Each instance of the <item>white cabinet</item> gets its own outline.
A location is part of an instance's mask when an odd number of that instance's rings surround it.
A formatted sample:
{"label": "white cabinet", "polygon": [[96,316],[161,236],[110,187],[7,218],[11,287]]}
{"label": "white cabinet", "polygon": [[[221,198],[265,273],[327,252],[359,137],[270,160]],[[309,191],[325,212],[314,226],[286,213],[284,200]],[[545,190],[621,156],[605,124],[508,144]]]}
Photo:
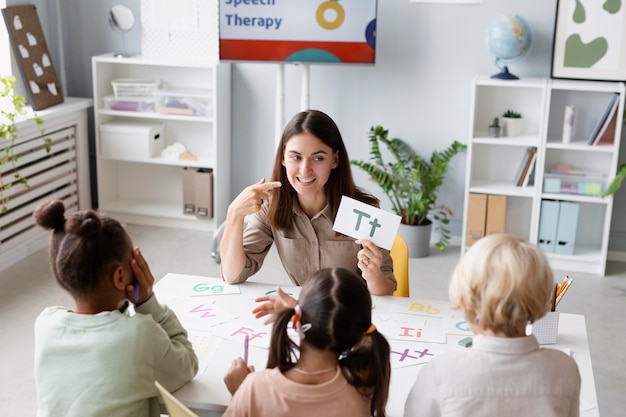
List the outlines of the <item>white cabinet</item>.
{"label": "white cabinet", "polygon": [[[542,79],[523,79],[515,81],[494,80],[488,77],[478,77],[473,81],[467,167],[462,250],[466,250],[475,236],[468,232],[468,224],[480,217],[480,210],[470,206],[470,194],[506,196],[506,210],[504,218],[504,232],[518,236],[540,246],[542,223],[552,223],[545,213],[542,220],[542,201],[554,201],[577,204],[579,217],[568,227],[574,231],[571,244],[572,254],[553,252],[548,248],[544,251],[554,269],[604,275],[607,256],[613,197],[601,198],[601,191],[589,181],[587,191],[583,191],[586,180],[580,180],[581,188],[576,188],[578,177],[574,176],[574,188],[546,186],[546,179],[560,176],[554,173],[557,168],[570,168],[570,173],[585,173],[588,177],[603,178],[603,187],[612,179],[617,170],[624,104],[624,83]],[[605,110],[614,92],[619,95],[613,144],[592,146],[587,144],[588,137]],[[502,115],[508,108],[523,114],[523,126],[521,136],[488,138],[487,129],[494,117]],[[516,177],[520,165],[528,148],[537,148],[533,185],[516,186]],[[570,142],[563,143],[564,114],[566,106],[575,106],[573,134]],[[488,207],[483,219],[489,220]]]}
{"label": "white cabinet", "polygon": [[[137,57],[118,58],[108,54],[92,57],[97,161],[98,203],[100,210],[124,222],[212,231],[224,220],[230,197],[230,107],[231,71],[230,64],[200,61],[163,60]],[[137,124],[135,131],[141,132],[141,126],[164,125],[164,147],[180,142],[197,160],[187,160],[138,152],[143,146],[133,147],[134,151],[127,154],[119,147],[125,140],[119,137],[103,151],[102,140],[109,140],[110,134],[103,138],[100,127],[104,124],[122,124]],[[209,219],[198,218],[193,214],[185,214],[183,208],[183,172],[184,168],[211,170],[213,175],[212,206],[213,217]],[[116,103],[112,81],[124,79],[160,81],[159,94],[150,97],[130,99],[128,103]],[[201,111],[187,109],[178,111],[174,104],[163,112],[163,103],[170,91],[174,100],[187,98],[198,103],[198,96],[209,99],[202,103]]]}

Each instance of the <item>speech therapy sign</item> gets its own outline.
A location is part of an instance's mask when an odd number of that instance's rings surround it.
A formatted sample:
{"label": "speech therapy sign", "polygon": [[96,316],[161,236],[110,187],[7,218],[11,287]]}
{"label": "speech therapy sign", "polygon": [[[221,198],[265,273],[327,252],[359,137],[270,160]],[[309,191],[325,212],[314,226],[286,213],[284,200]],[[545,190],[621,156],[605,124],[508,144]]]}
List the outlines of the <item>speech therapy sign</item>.
{"label": "speech therapy sign", "polygon": [[347,63],[367,63],[371,64],[375,63],[376,0],[219,0],[220,60],[229,60],[291,62]]}

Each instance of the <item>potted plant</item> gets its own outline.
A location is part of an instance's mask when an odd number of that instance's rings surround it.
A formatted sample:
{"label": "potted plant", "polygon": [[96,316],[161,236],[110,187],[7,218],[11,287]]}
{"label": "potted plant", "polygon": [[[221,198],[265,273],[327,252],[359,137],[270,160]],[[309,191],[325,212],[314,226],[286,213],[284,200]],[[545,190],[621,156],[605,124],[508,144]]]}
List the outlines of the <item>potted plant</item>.
{"label": "potted plant", "polygon": [[[25,97],[15,94],[14,90],[15,86],[15,77],[11,75],[7,76],[0,76],[0,195],[1,213],[4,214],[8,209],[8,197],[5,196],[5,192],[15,183],[21,183],[27,189],[29,188],[27,179],[21,176],[16,165],[17,157],[14,153],[13,142],[17,137],[17,130],[16,123],[19,118],[25,118],[30,116]],[[40,117],[33,117],[32,119],[39,127],[43,136],[44,132],[42,127],[43,121]],[[2,172],[10,172],[13,178],[11,181],[5,181],[2,176]],[[4,169],[3,165],[12,164],[12,168]],[[50,140],[48,137],[45,142],[49,144]],[[49,146],[46,150],[49,152]]]}
{"label": "potted plant", "polygon": [[491,137],[500,137],[500,134],[501,128],[499,124],[499,118],[495,116],[492,122],[488,127],[488,136]]}
{"label": "potted plant", "polygon": [[[371,177],[382,189],[390,201],[394,212],[402,217],[400,225],[421,226],[427,226],[426,242],[415,249],[411,247],[412,239],[405,237],[410,246],[409,250],[410,257],[422,257],[428,255],[430,236],[430,229],[434,220],[435,224],[435,230],[439,232],[439,240],[434,246],[439,250],[445,250],[449,242],[451,235],[446,226],[449,222],[449,217],[453,214],[451,210],[445,206],[437,203],[437,191],[443,182],[448,164],[455,155],[467,147],[456,140],[444,151],[433,151],[430,159],[426,159],[417,154],[406,142],[398,138],[388,139],[388,131],[379,125],[371,128],[369,133],[370,151],[370,161],[356,160],[351,160],[351,164],[357,166],[367,172]],[[384,144],[395,160],[394,162],[385,162],[382,155],[380,145]]]}
{"label": "potted plant", "polygon": [[619,169],[616,175],[611,182],[605,191],[602,195],[602,197],[606,197],[614,193],[620,188],[623,181],[626,177],[626,164],[622,164]]}
{"label": "potted plant", "polygon": [[504,134],[509,137],[518,136],[521,134],[522,126],[522,114],[516,111],[508,109],[502,114],[503,120]]}

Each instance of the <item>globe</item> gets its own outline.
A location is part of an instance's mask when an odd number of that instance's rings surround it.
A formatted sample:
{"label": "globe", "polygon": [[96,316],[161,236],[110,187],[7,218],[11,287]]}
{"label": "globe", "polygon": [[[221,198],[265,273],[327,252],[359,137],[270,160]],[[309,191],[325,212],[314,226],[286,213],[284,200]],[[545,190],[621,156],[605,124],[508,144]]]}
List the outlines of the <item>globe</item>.
{"label": "globe", "polygon": [[525,19],[518,15],[511,16],[500,16],[493,20],[488,27],[485,33],[485,39],[486,45],[490,53],[495,56],[495,65],[502,70],[498,73],[493,75],[492,78],[505,79],[520,79],[508,71],[508,65],[520,62],[528,55],[532,46],[533,38],[531,28],[525,20]]}

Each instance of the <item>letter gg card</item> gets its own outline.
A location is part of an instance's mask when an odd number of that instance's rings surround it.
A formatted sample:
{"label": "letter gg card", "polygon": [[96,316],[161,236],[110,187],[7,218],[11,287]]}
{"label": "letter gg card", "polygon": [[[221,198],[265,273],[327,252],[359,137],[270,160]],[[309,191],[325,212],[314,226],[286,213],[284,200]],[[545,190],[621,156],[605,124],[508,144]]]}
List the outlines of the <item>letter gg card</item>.
{"label": "letter gg card", "polygon": [[335,222],[333,226],[333,230],[354,238],[370,240],[379,247],[390,250],[393,244],[400,223],[401,217],[395,214],[380,209],[345,196],[342,196]]}

